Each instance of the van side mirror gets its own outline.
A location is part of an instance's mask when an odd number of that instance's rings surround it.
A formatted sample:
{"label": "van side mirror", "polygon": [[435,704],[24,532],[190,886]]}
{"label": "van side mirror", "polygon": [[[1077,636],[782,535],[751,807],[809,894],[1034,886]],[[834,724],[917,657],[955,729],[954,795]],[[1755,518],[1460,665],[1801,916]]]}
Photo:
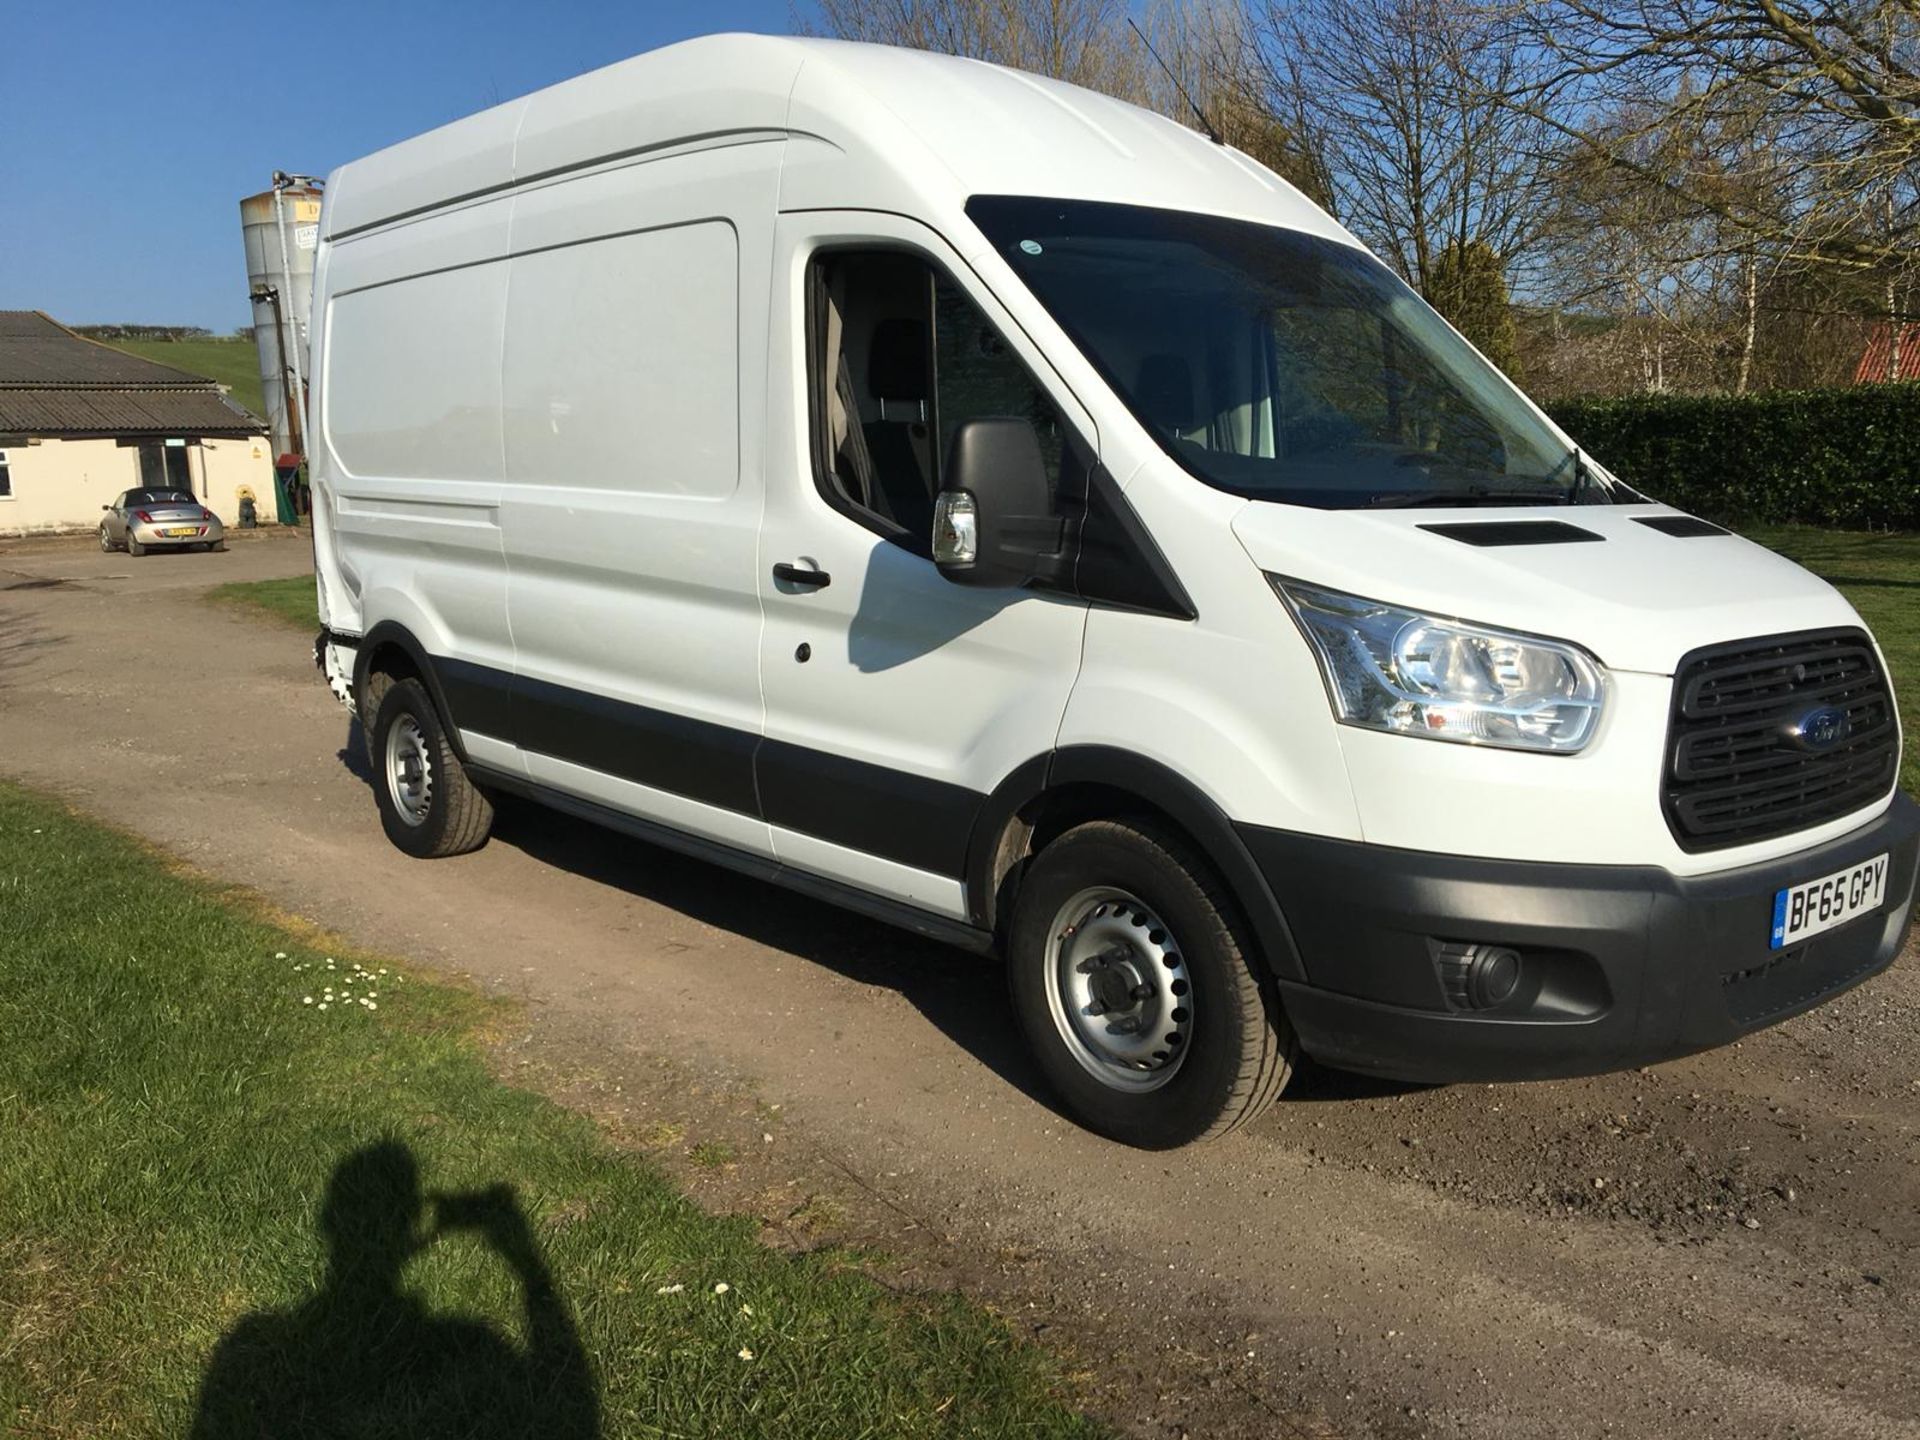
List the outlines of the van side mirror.
{"label": "van side mirror", "polygon": [[956,429],[947,454],[942,488],[934,506],[932,555],[943,578],[958,584],[995,588],[1014,588],[1050,571],[1060,559],[1064,526],[1054,507],[1045,464],[1034,427],[1024,418],[995,417],[966,420]]}

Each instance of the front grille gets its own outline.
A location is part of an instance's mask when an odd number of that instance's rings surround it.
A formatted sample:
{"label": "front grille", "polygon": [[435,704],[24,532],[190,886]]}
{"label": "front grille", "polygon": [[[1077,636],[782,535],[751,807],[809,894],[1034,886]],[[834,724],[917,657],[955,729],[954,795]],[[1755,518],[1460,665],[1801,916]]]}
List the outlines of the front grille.
{"label": "front grille", "polygon": [[[1683,850],[1695,852],[1748,843],[1802,830],[1865,806],[1890,789],[1898,766],[1898,734],[1891,693],[1871,643],[1862,631],[1847,629],[1781,636],[1701,649],[1683,659],[1675,678],[1662,801],[1668,824]],[[1796,722],[1826,707],[1846,714],[1846,736],[1826,749],[1804,749],[1791,735]]]}

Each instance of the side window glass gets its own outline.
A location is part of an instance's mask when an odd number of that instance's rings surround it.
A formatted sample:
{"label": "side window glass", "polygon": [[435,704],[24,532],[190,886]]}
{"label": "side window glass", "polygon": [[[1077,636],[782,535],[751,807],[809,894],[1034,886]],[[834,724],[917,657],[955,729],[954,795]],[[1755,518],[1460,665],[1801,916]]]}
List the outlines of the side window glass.
{"label": "side window glass", "polygon": [[995,328],[961,290],[926,261],[902,251],[830,252],[815,263],[810,361],[817,478],[829,500],[890,540],[921,555],[930,554],[932,512],[947,447],[957,426],[972,418],[1015,416],[1034,423],[1057,492],[1063,427],[1055,409]]}
{"label": "side window glass", "polygon": [[1052,491],[1058,496],[1063,427],[1057,410],[990,322],[958,288],[941,275],[935,282],[937,402],[940,454],[944,458],[955,431],[967,420],[995,417],[1016,417],[1030,420],[1038,435]]}

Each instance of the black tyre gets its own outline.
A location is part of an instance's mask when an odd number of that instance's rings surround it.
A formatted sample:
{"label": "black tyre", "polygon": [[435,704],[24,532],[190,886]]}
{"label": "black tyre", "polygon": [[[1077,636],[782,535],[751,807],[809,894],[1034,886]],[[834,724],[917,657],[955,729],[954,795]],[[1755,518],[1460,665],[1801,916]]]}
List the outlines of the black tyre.
{"label": "black tyre", "polygon": [[1270,979],[1251,952],[1231,898],[1209,866],[1182,837],[1147,821],[1099,821],[1082,824],[1057,838],[1032,861],[1019,891],[1008,939],[1010,982],[1015,1009],[1034,1057],[1068,1110],[1090,1129],[1124,1143],[1156,1150],[1219,1136],[1257,1116],[1278,1096],[1292,1073],[1297,1047]]}
{"label": "black tyre", "polygon": [[98,534],[100,547],[103,552],[111,552],[115,548],[107,528],[104,524],[100,528]]}
{"label": "black tyre", "polygon": [[417,858],[440,858],[471,852],[485,843],[494,817],[491,802],[470,780],[422,683],[411,678],[394,681],[384,692],[368,735],[376,798],[386,836],[398,849]]}
{"label": "black tyre", "polygon": [[126,535],[125,547],[128,554],[133,557],[143,557],[147,552],[148,546],[134,538],[130,529]]}

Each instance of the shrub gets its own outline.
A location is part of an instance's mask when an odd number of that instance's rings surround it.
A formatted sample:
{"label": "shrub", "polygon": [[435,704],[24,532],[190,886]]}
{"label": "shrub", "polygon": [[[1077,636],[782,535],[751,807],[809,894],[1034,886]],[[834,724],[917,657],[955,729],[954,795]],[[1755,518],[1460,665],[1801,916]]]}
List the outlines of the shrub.
{"label": "shrub", "polygon": [[1504,275],[1504,267],[1494,252],[1484,241],[1474,240],[1463,245],[1458,242],[1449,243],[1437,259],[1424,294],[1429,303],[1487,357],[1510,377],[1519,378],[1517,331]]}
{"label": "shrub", "polygon": [[1635,395],[1570,401],[1554,407],[1554,417],[1591,455],[1630,484],[1667,503],[1729,525],[1799,523],[1854,529],[1920,529],[1920,381],[1738,396]]}

